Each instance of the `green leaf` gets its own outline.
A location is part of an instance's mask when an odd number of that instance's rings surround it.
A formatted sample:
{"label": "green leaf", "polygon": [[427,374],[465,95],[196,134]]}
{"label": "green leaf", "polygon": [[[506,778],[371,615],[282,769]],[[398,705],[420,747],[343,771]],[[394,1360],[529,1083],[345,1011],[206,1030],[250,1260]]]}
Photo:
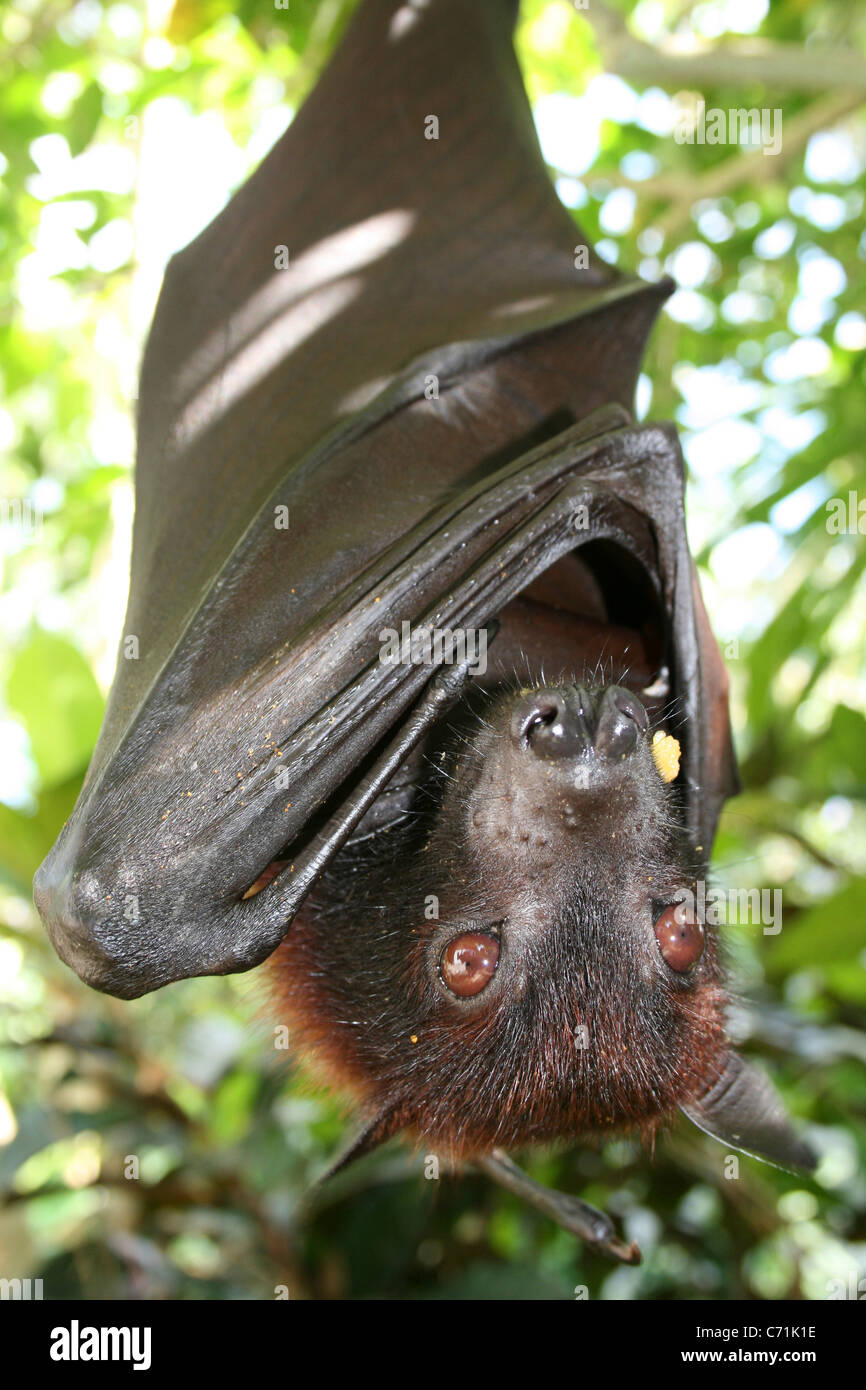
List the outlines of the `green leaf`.
{"label": "green leaf", "polygon": [[784,974],[793,970],[824,965],[831,967],[847,962],[860,962],[866,936],[866,878],[856,877],[838,893],[800,915],[794,925],[786,927],[767,949],[768,964],[771,974]]}
{"label": "green leaf", "polygon": [[103,114],[102,91],[97,82],[93,81],[87,85],[73,104],[65,125],[65,132],[73,158],[84,151],[93,139]]}
{"label": "green leaf", "polygon": [[81,779],[79,774],[57,786],[44,790],[39,798],[37,809],[33,814],[0,803],[0,875],[17,891],[28,898],[34,873],[51,848],[73,807],[80,787]]}
{"label": "green leaf", "polygon": [[799,775],[803,783],[817,796],[837,794],[863,797],[866,793],[866,717],[859,711],[840,704],[834,710],[828,730],[817,738],[808,749],[799,767]]}
{"label": "green leaf", "polygon": [[8,679],[6,695],[9,706],[19,715],[28,734],[34,758],[44,786],[55,786],[84,769],[90,757],[98,732],[103,710],[103,699],[89,665],[78,649],[65,639],[38,629],[14,660]]}

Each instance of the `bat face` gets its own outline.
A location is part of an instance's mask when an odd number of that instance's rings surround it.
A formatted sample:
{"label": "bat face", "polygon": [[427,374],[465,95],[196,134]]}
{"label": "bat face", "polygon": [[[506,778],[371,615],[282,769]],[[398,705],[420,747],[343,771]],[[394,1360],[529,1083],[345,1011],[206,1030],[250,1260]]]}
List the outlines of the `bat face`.
{"label": "bat face", "polygon": [[[621,636],[622,683],[602,679],[594,666],[567,680],[503,682],[492,671],[485,690],[466,700],[430,747],[404,822],[370,833],[345,850],[275,958],[280,990],[303,1042],[382,1119],[380,1137],[407,1126],[454,1155],[593,1133],[636,1129],[648,1138],[667,1114],[699,1093],[707,1075],[719,1074],[724,1050],[723,1001],[715,943],[701,925],[686,919],[679,901],[692,883],[678,791],[664,781],[650,747],[661,700],[627,687],[640,673],[624,663],[640,642],[635,632],[631,642]],[[548,663],[565,628],[573,636],[574,613],[546,607],[547,626],[537,621]],[[512,651],[515,631],[526,635],[525,612],[506,614],[503,653]]]}

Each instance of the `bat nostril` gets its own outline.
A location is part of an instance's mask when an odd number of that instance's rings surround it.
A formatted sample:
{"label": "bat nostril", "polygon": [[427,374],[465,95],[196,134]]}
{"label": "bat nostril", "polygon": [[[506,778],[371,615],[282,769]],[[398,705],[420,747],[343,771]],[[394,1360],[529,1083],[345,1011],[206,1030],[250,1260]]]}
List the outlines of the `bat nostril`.
{"label": "bat nostril", "polygon": [[595,739],[596,751],[602,756],[611,760],[625,757],[637,748],[640,735],[647,732],[649,725],[648,715],[641,701],[628,690],[615,686],[608,689],[602,699]]}
{"label": "bat nostril", "polygon": [[625,717],[632,720],[641,732],[647,732],[649,725],[649,718],[645,707],[639,698],[629,691],[621,687],[613,687],[610,692],[611,702],[616,710]]}
{"label": "bat nostril", "polygon": [[566,714],[566,706],[564,698],[556,692],[544,691],[534,692],[519,702],[512,715],[511,726],[512,737],[522,748],[530,748],[547,735],[556,737],[557,727],[561,735]]}
{"label": "bat nostril", "polygon": [[522,732],[524,737],[531,743],[536,736],[544,729],[552,729],[558,721],[562,721],[563,713],[558,702],[551,700],[540,700],[525,720]]}

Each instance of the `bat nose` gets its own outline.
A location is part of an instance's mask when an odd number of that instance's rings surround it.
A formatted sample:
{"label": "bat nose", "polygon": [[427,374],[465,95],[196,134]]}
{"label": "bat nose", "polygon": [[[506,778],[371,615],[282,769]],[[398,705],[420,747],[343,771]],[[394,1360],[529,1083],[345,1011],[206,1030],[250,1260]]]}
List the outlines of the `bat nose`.
{"label": "bat nose", "polygon": [[629,755],[637,747],[640,736],[648,730],[648,716],[640,700],[624,687],[612,686],[597,691],[577,685],[555,689],[541,688],[525,696],[514,709],[511,720],[511,736],[519,746],[544,759],[574,759],[593,753],[609,761],[616,761]]}

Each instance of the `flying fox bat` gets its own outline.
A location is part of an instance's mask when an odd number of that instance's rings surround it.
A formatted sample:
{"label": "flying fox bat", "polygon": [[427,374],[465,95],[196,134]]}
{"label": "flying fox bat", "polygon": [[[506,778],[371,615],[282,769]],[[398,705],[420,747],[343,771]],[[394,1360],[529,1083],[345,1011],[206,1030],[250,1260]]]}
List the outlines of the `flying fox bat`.
{"label": "flying fox bat", "polygon": [[683,461],[672,425],[635,425],[629,411],[646,336],[671,283],[646,284],[599,261],[556,196],[540,153],[510,37],[516,8],[505,0],[366,0],[312,95],[267,158],[216,219],[169,264],[141,370],[131,587],[120,660],[96,751],[75,810],[36,878],[36,899],[59,955],[92,987],[129,999],[188,976],[245,971],[268,959],[297,1038],[360,1103],[368,1121],[353,1156],[404,1129],[454,1156],[470,1158],[598,1246],[630,1259],[604,1215],[532,1184],[503,1152],[539,1142],[629,1131],[648,1137],[679,1109],[722,1142],[785,1164],[810,1163],[769,1084],[728,1046],[717,939],[685,902],[706,869],[721,804],[736,788],[724,668],[709,628],[685,534]]}

